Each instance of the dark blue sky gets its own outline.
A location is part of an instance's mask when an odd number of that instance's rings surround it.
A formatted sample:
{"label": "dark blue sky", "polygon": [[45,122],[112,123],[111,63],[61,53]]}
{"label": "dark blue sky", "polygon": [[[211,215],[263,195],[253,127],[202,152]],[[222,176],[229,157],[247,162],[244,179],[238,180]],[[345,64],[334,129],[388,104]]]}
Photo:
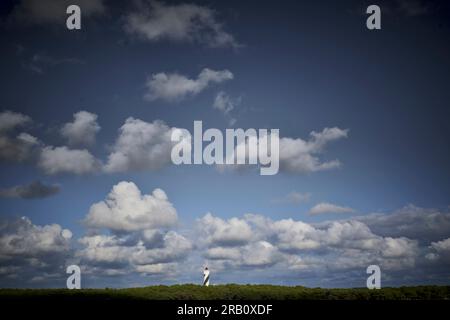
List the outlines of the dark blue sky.
{"label": "dark blue sky", "polygon": [[[358,248],[355,260],[386,264],[387,282],[394,285],[416,283],[448,283],[449,275],[441,273],[450,259],[450,246],[444,241],[449,237],[450,143],[450,43],[449,6],[443,1],[378,1],[382,14],[382,29],[373,31],[366,29],[365,1],[284,1],[275,3],[263,1],[195,1],[185,8],[183,2],[143,3],[142,8],[113,1],[93,1],[101,4],[100,9],[79,3],[82,10],[82,30],[70,31],[65,28],[65,14],[49,7],[33,11],[29,1],[3,2],[1,8],[0,108],[32,119],[1,133],[3,154],[19,133],[26,132],[40,140],[37,150],[26,160],[8,159],[2,162],[0,172],[2,193],[0,213],[8,225],[17,217],[28,216],[33,226],[56,224],[74,233],[62,257],[42,282],[23,283],[6,276],[0,282],[5,286],[60,286],[57,269],[72,260],[84,265],[93,285],[125,285],[132,283],[196,281],[195,271],[184,275],[171,269],[186,260],[196,270],[206,263],[212,266],[212,277],[223,282],[240,282],[242,272],[251,269],[256,273],[251,282],[296,283],[323,286],[356,286],[365,284],[365,268],[346,260],[337,267],[330,262],[338,256],[344,259]],[[205,128],[230,128],[229,117],[236,120],[232,128],[279,128],[281,137],[313,142],[309,134],[329,128],[348,129],[346,136],[329,141],[319,152],[300,155],[316,157],[320,164],[338,159],[341,166],[331,169],[282,170],[275,176],[260,176],[255,172],[220,172],[213,167],[201,166],[135,168],[131,165],[120,172],[105,172],[101,167],[108,162],[108,156],[117,149],[118,130],[129,116],[150,123],[160,119],[169,127],[193,129],[193,120],[202,120]],[[90,206],[105,199],[113,187],[122,181],[133,182],[144,195],[157,188],[163,189],[178,215],[175,229],[187,242],[204,237],[206,243],[184,249],[193,253],[186,256],[174,254],[164,261],[138,263],[135,256],[124,258],[113,267],[99,257],[92,257],[79,239],[95,234],[115,237],[114,241],[141,237],[145,230],[118,230],[103,224],[85,225]],[[149,79],[157,73],[174,74],[195,80],[204,68],[230,71],[234,78],[210,84],[196,93],[189,93],[174,100],[161,98],[145,99]],[[63,147],[88,151],[101,165],[80,175],[72,168],[52,172],[44,163],[42,149]],[[60,130],[81,109],[98,116],[96,123],[102,128],[95,132],[95,144],[73,147]],[[423,231],[431,236],[438,227],[444,228],[441,239],[418,240],[418,234],[383,233],[382,222],[364,218],[375,212],[386,215],[385,228],[406,229],[403,225],[428,223],[429,229]],[[59,184],[59,192],[46,197],[24,198],[13,186],[26,186],[37,180],[47,185]],[[157,38],[128,29],[130,14],[148,12],[144,17],[153,29],[161,31]],[[249,226],[252,235],[234,245],[214,242],[222,231],[231,237],[235,233],[241,234],[243,225]],[[348,243],[362,239],[397,248],[392,256]],[[349,237],[332,243],[323,233],[331,233],[330,221],[347,226]],[[234,109],[225,115],[213,107],[215,98],[222,90],[232,102]],[[297,224],[288,228],[295,234],[287,241],[278,234],[288,232],[279,226],[284,221],[304,221],[317,231],[305,231]],[[249,218],[243,218],[249,212],[273,221],[264,229]],[[120,274],[121,280],[91,280],[106,272]],[[244,258],[246,250],[257,250],[262,245],[261,255],[249,262]],[[19,261],[32,280],[40,270],[30,271],[28,257]],[[3,267],[8,267],[18,257],[5,249]],[[189,30],[180,37],[173,37],[172,28],[178,23]],[[415,276],[412,265],[430,271],[431,277]],[[232,41],[218,46],[213,42],[225,34],[233,36]],[[30,255],[44,261],[48,254],[39,253],[40,248],[30,248]],[[1,229],[4,242],[16,231],[12,226]],[[305,249],[299,242],[316,241],[319,247]],[[209,212],[220,221],[197,221]],[[153,270],[156,266],[171,270],[170,275]],[[287,279],[274,276],[281,271],[293,275]],[[140,245],[138,240],[128,251],[133,252]],[[235,271],[223,274],[224,265]],[[174,249],[166,243],[161,250]],[[170,15],[169,24],[164,24],[166,15]],[[55,10],[55,18],[45,13]],[[150,211],[143,214],[164,214]]]}

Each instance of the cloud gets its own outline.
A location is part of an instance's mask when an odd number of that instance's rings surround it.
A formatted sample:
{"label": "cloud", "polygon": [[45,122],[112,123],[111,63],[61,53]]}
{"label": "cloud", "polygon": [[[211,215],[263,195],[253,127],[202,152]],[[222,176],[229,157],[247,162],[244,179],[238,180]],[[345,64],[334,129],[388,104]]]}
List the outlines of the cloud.
{"label": "cloud", "polygon": [[40,143],[37,138],[27,133],[23,132],[15,136],[14,133],[17,129],[26,125],[32,122],[31,118],[23,114],[10,111],[4,111],[0,113],[0,161],[11,162],[15,163],[29,160],[34,154]]}
{"label": "cloud", "polygon": [[129,242],[127,236],[121,236],[115,235],[111,236],[105,235],[85,236],[78,241],[84,247],[77,252],[77,256],[83,264],[89,274],[93,274],[107,272],[110,274],[138,273],[147,274],[168,274],[174,272],[177,266],[177,262],[184,259],[193,247],[189,240],[173,231],[169,231],[163,235],[163,243],[158,247],[146,247],[141,240],[131,243]]}
{"label": "cloud", "polygon": [[113,187],[106,200],[93,204],[83,222],[88,228],[103,229],[108,234],[95,234],[82,237],[79,241],[83,248],[77,251],[77,255],[88,274],[104,274],[113,275],[138,273],[138,274],[167,276],[174,273],[178,267],[178,263],[189,255],[193,247],[191,241],[184,236],[171,229],[177,222],[177,212],[162,189],[156,189],[150,194],[144,196],[134,183],[122,181]]}
{"label": "cloud", "polygon": [[86,111],[79,111],[73,115],[74,121],[65,124],[61,129],[61,133],[63,137],[67,139],[68,144],[72,146],[76,146],[85,145],[90,146],[95,143],[95,137],[97,132],[101,129],[97,121],[97,115]]}
{"label": "cloud", "polygon": [[389,214],[379,213],[375,213],[356,218],[369,226],[376,233],[384,236],[405,237],[416,239],[423,243],[427,243],[440,240],[447,237],[450,233],[450,212],[447,210],[441,210],[430,208],[423,208],[412,205],[408,205]]}
{"label": "cloud", "polygon": [[[321,240],[322,232],[317,230],[312,226],[301,221],[295,221],[291,219],[285,219],[277,221],[265,220],[263,225],[255,224],[261,228],[259,232],[263,237],[273,237],[276,241],[277,244],[280,249],[290,252],[295,251],[319,249],[322,245]],[[249,216],[254,221],[263,220],[262,217]]]}
{"label": "cloud", "polygon": [[170,155],[172,146],[171,135],[173,128],[168,127],[163,121],[155,121],[150,123],[130,117],[125,122],[119,131],[119,135],[114,145],[104,168],[105,172],[121,172],[137,170],[157,170],[171,163]]}
{"label": "cloud", "polygon": [[216,20],[216,12],[209,8],[193,4],[166,5],[165,3],[157,1],[139,1],[136,10],[127,15],[126,19],[125,30],[131,34],[135,34],[149,41],[169,40],[179,42],[195,42],[212,47],[239,47],[239,45],[232,35],[224,31],[221,23]]}
{"label": "cloud", "polygon": [[446,252],[450,252],[450,238],[447,238],[447,239],[440,241],[431,243],[431,247],[439,252],[446,251]]}
{"label": "cloud", "polygon": [[228,121],[230,125],[234,125],[236,121],[236,119],[230,115],[230,112],[234,110],[241,102],[241,98],[234,99],[232,98],[227,94],[223,91],[220,91],[216,96],[213,105],[213,107],[223,113],[224,115],[225,116],[229,118]]}
{"label": "cloud", "polygon": [[309,214],[312,215],[316,215],[332,213],[351,213],[355,212],[354,209],[347,207],[339,206],[334,204],[323,202],[316,205],[310,209]]}
{"label": "cloud", "polygon": [[37,138],[26,133],[22,133],[15,137],[11,137],[4,135],[0,135],[0,160],[2,161],[16,163],[25,161],[30,159],[38,148],[40,144]]}
{"label": "cloud", "polygon": [[35,54],[27,60],[22,62],[22,66],[27,69],[29,69],[34,72],[39,74],[43,74],[48,68],[64,64],[85,64],[82,60],[75,58],[55,58],[50,56],[46,54],[38,53],[40,54]]}
{"label": "cloud", "polygon": [[196,79],[190,79],[183,75],[176,73],[166,73],[162,72],[153,75],[147,79],[146,86],[148,90],[144,97],[145,100],[150,101],[160,99],[168,101],[178,101],[190,96],[196,95],[208,87],[211,83],[219,83],[233,79],[233,75],[229,70],[216,71],[205,67],[200,73]]}
{"label": "cloud", "polygon": [[0,133],[4,133],[14,129],[18,127],[23,126],[31,122],[32,121],[30,117],[19,113],[7,110],[0,113]]}
{"label": "cloud", "polygon": [[29,184],[16,186],[9,188],[4,189],[0,189],[0,197],[7,198],[15,198],[30,199],[43,198],[51,196],[56,194],[60,191],[60,187],[57,185],[47,185],[39,181],[34,181]]}
{"label": "cloud", "polygon": [[348,134],[348,130],[344,130],[336,127],[331,128],[326,128],[319,132],[314,131],[310,133],[310,139],[306,141],[299,138],[280,138],[280,168],[288,172],[295,173],[308,173],[332,169],[340,167],[341,164],[339,160],[335,160],[322,162],[316,155],[323,152],[328,143],[339,139],[346,138]]}
{"label": "cloud", "polygon": [[245,245],[241,247],[214,247],[207,250],[205,256],[207,259],[212,260],[212,264],[214,265],[219,262],[218,267],[223,268],[229,267],[236,268],[246,268],[250,267],[259,268],[263,268],[271,266],[278,262],[280,258],[280,254],[276,248],[273,245],[266,241],[256,241],[256,242]]}
{"label": "cloud", "polygon": [[105,7],[102,0],[41,0],[37,1],[33,0],[21,0],[20,3],[15,6],[11,15],[12,19],[25,24],[50,24],[57,23],[59,24],[64,23],[67,17],[66,10],[69,5],[76,5],[80,6],[83,17],[87,17],[105,13]]}
{"label": "cloud", "polygon": [[[26,218],[0,223],[0,284],[28,285],[33,284],[64,283],[65,275],[63,268],[70,258],[81,266],[86,279],[116,276],[124,277],[142,275],[153,277],[159,283],[173,279],[184,279],[191,281],[198,275],[196,267],[206,263],[211,270],[215,282],[223,281],[242,282],[241,275],[246,275],[245,281],[255,282],[298,283],[300,278],[303,283],[318,284],[322,286],[356,286],[360,283],[365,284],[367,265],[376,264],[381,267],[385,284],[403,285],[429,279],[447,279],[450,260],[450,230],[447,225],[447,236],[435,241],[424,240],[391,234],[380,235],[367,224],[375,220],[391,225],[384,231],[397,233],[411,221],[400,221],[401,210],[379,216],[369,215],[370,219],[366,224],[361,217],[313,224],[293,219],[273,219],[257,214],[246,214],[241,217],[220,218],[209,213],[197,220],[195,229],[186,236],[172,230],[174,223],[154,223],[154,219],[163,219],[164,214],[172,209],[163,208],[168,205],[173,207],[161,190],[157,189],[148,195],[143,195],[133,183],[121,182],[115,186],[105,201],[93,204],[85,219],[86,223],[97,204],[104,203],[109,213],[101,218],[106,222],[90,226],[89,233],[78,240],[79,246],[73,257],[70,245],[72,232],[57,225],[35,226]],[[445,221],[446,214],[432,209],[420,209],[428,215],[424,221]],[[431,232],[439,229],[433,224],[425,227]],[[412,220],[412,224],[422,224],[422,220]]]}
{"label": "cloud", "polygon": [[[311,131],[309,140],[303,140],[300,138],[280,137],[279,142],[279,160],[280,170],[288,173],[301,174],[305,174],[337,168],[341,166],[340,160],[322,161],[318,156],[324,153],[326,146],[331,142],[347,137],[348,133],[348,129],[344,130],[336,127],[324,129],[320,132]],[[219,171],[226,171],[226,169],[241,171],[244,169],[244,165],[227,164],[218,166]],[[252,148],[257,149],[258,145],[263,137],[256,139],[248,140],[242,143],[255,143]],[[245,158],[245,162],[248,163],[248,152],[246,152]],[[246,168],[252,167],[247,165]]]}
{"label": "cloud", "polygon": [[199,228],[204,235],[203,240],[210,245],[218,244],[224,246],[247,243],[251,239],[252,235],[250,227],[245,221],[235,218],[226,221],[207,213],[205,216],[198,220],[198,224]]}
{"label": "cloud", "polygon": [[105,228],[116,231],[132,231],[174,227],[177,222],[177,213],[175,209],[168,199],[164,191],[160,189],[156,189],[150,194],[144,196],[134,183],[122,181],[114,186],[105,201],[101,201],[92,205],[84,221],[86,225],[91,228]]}
{"label": "cloud", "polygon": [[[42,170],[47,174],[69,173],[76,174],[84,174],[102,171],[108,173],[147,170],[157,170],[171,163],[170,155],[173,144],[171,137],[172,131],[176,129],[167,126],[164,122],[157,120],[151,123],[129,117],[119,130],[119,135],[112,147],[105,164],[104,164],[86,149],[77,149],[66,146],[57,146],[45,145],[35,137],[23,132],[14,137],[14,131],[32,120],[28,116],[7,111],[0,114],[0,161],[12,162],[16,163],[31,160]],[[62,127],[61,132],[71,146],[80,145],[92,145],[95,141],[95,135],[100,129],[97,120],[97,115],[85,111],[81,111],[74,114],[74,121],[67,123]]]}
{"label": "cloud", "polygon": [[236,102],[231,99],[224,91],[221,91],[216,95],[213,106],[214,108],[219,110],[225,114],[227,114],[233,110],[235,108]]}
{"label": "cloud", "polygon": [[450,264],[450,237],[439,241],[433,242],[429,245],[430,252],[426,255],[426,259],[432,262],[432,263],[436,263],[439,266],[448,267]]}
{"label": "cloud", "polygon": [[28,218],[24,217],[15,221],[4,221],[0,226],[1,234],[0,240],[1,246],[1,257],[3,258],[21,255],[26,256],[33,256],[41,254],[67,251],[70,238],[63,237],[63,229],[57,224],[41,226],[34,225]]}
{"label": "cloud", "polygon": [[42,149],[38,162],[38,167],[44,171],[47,174],[70,173],[75,174],[85,174],[98,171],[100,167],[99,161],[86,149],[70,149],[65,146],[59,147],[47,146]]}
{"label": "cloud", "polygon": [[[36,158],[37,166],[48,174],[67,173],[82,174],[102,171],[107,173],[152,170],[158,170],[171,164],[170,153],[174,144],[171,140],[171,133],[178,128],[167,126],[163,121],[157,120],[150,123],[130,117],[125,122],[119,130],[119,134],[104,164],[86,149],[77,149],[66,146],[46,146],[36,138],[27,133],[21,133],[14,138],[13,131],[30,120],[25,116],[6,112],[3,116],[3,131],[0,131],[0,160],[18,162]],[[328,143],[347,136],[348,130],[333,128],[326,128],[321,132],[311,132],[311,138],[307,141],[297,138],[280,138],[280,169],[292,173],[309,173],[339,167],[341,163],[337,160],[329,161],[322,161],[318,155],[323,153]],[[67,139],[70,146],[79,145],[87,145],[95,143],[95,135],[100,129],[97,120],[97,115],[85,111],[81,111],[74,114],[74,121],[64,125],[61,130],[61,134]],[[223,76],[223,71],[215,71],[204,69],[196,82],[207,83],[211,81],[220,81],[229,76]],[[222,165],[219,169],[243,169],[243,165]],[[6,124],[8,118],[15,117],[16,125]],[[253,140],[249,143],[260,143],[260,140]]]}
{"label": "cloud", "polygon": [[[9,111],[5,111],[0,114],[0,161],[18,163],[28,161],[34,163],[47,174],[67,173],[82,174],[95,172],[101,169],[101,163],[87,149],[71,149],[66,146],[57,147],[51,146],[46,146],[35,137],[27,133],[22,132],[15,136],[14,133],[19,128],[31,122],[31,118],[22,114]],[[95,121],[96,115],[86,112],[76,113],[74,122],[66,124],[61,131],[72,143],[90,142],[94,139],[92,135],[98,129]]]}
{"label": "cloud", "polygon": [[300,204],[306,202],[308,202],[311,198],[311,193],[301,193],[296,191],[292,191],[283,197],[275,199],[272,200],[273,203],[280,204],[295,204],[293,205]]}
{"label": "cloud", "polygon": [[[412,268],[421,256],[417,240],[401,237],[383,237],[373,233],[365,224],[356,220],[344,221],[334,221],[318,226],[290,219],[273,220],[260,215],[248,214],[241,218],[234,217],[226,221],[208,214],[197,222],[200,233],[198,238],[203,240],[198,242],[204,256],[214,268],[229,271],[230,267],[238,270],[250,266],[257,268],[275,267],[285,269],[297,269],[303,272],[318,272],[323,269],[328,272],[349,272],[355,268],[363,270],[370,264],[378,264],[387,272],[393,272],[397,270]],[[218,230],[227,235],[234,234],[233,241],[223,242]],[[245,237],[240,241],[236,241],[237,235],[241,230],[245,230]]]}
{"label": "cloud", "polygon": [[147,266],[159,264],[164,263],[170,263],[184,258],[187,254],[192,248],[191,242],[183,236],[179,234],[174,231],[169,231],[163,235],[163,245],[160,247],[148,248],[142,245],[142,244],[138,246],[137,252],[132,255],[132,263],[142,266]]}
{"label": "cloud", "polygon": [[[35,277],[39,276],[41,280],[50,279],[58,279],[60,283],[64,283],[60,280],[65,276],[65,263],[71,252],[71,247],[70,245],[72,234],[69,229],[63,229],[59,224],[54,224],[41,226],[35,225],[26,216],[19,219],[9,219],[0,221],[0,259],[2,267],[0,274],[0,285],[5,286],[30,285],[31,281],[40,280]],[[20,282],[15,278],[18,274],[20,277]]]}

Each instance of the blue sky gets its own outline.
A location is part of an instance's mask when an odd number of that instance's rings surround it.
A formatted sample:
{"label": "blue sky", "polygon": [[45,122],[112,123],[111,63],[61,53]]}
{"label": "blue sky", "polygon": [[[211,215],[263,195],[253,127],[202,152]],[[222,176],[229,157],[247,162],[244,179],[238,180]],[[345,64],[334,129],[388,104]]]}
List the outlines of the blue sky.
{"label": "blue sky", "polygon": [[[450,191],[448,103],[450,96],[449,25],[444,2],[405,1],[379,2],[382,12],[382,30],[369,31],[365,26],[367,4],[354,1],[320,3],[289,1],[278,3],[247,1],[151,2],[123,4],[113,1],[78,1],[82,11],[82,30],[70,31],[65,28],[65,3],[51,7],[53,0],[42,1],[47,5],[33,6],[33,0],[3,2],[1,6],[0,115],[1,186],[0,281],[1,286],[65,286],[65,266],[73,262],[81,266],[86,286],[123,286],[200,281],[200,270],[207,263],[211,268],[211,281],[295,284],[334,287],[365,286],[365,269],[370,263],[380,264],[385,283],[394,285],[449,282],[450,239],[449,195]],[[167,160],[167,152],[158,155],[156,149],[170,146],[163,136],[175,127],[193,130],[193,120],[202,120],[204,128],[279,128],[285,144],[293,140],[292,156],[284,155],[281,171],[275,176],[261,176],[254,170],[220,172],[214,166],[173,166]],[[110,156],[114,153],[126,156],[128,162],[120,169],[107,170]],[[229,113],[213,107],[220,92],[228,99]],[[112,200],[106,217],[92,205],[105,201],[109,194]],[[121,202],[130,198],[136,187],[141,193],[130,208]],[[201,72],[207,68],[215,74],[202,84]],[[159,187],[168,197],[145,197]],[[176,222],[165,220],[172,207],[176,210]],[[22,132],[36,139],[32,144],[18,137]],[[132,116],[127,128],[137,134],[127,138],[124,124]],[[180,82],[159,81],[157,75],[172,79],[177,76]],[[119,219],[137,215],[130,225]],[[62,229],[70,229],[72,237],[62,237]],[[325,170],[321,165],[335,161],[339,163]],[[118,190],[114,197],[110,193],[115,185]],[[326,128],[336,130],[327,136]]]}

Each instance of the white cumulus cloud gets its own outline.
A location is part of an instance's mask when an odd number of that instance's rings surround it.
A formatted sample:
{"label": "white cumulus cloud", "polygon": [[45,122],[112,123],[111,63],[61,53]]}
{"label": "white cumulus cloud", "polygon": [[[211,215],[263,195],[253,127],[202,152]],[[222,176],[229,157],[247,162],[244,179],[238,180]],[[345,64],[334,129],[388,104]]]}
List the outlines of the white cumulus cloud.
{"label": "white cumulus cloud", "polygon": [[126,19],[125,30],[131,34],[135,34],[149,41],[157,41],[166,39],[181,42],[195,42],[212,47],[238,47],[239,45],[232,35],[224,31],[222,23],[218,22],[216,18],[216,12],[210,8],[194,4],[188,4],[166,5],[165,3],[157,1],[139,1],[137,9],[127,15]]}
{"label": "white cumulus cloud", "polygon": [[149,101],[160,99],[168,101],[178,101],[189,96],[193,96],[199,93],[208,87],[211,83],[219,83],[233,79],[233,74],[228,70],[216,71],[205,67],[199,74],[196,79],[191,79],[183,75],[176,73],[167,73],[163,72],[155,74],[148,78],[146,84],[148,91],[145,95],[144,98]]}
{"label": "white cumulus cloud", "polygon": [[282,170],[293,173],[308,173],[338,168],[341,164],[339,160],[323,161],[319,159],[318,155],[322,153],[328,143],[339,139],[346,138],[348,134],[348,130],[344,130],[336,127],[331,128],[326,128],[319,132],[311,131],[309,140],[303,140],[300,138],[291,138],[285,137],[280,139],[280,166]]}
{"label": "white cumulus cloud", "polygon": [[29,116],[19,113],[6,110],[0,113],[0,161],[17,163],[15,162],[21,162],[31,159],[40,143],[36,137],[24,132],[17,134],[16,131],[20,128],[32,122],[31,118]]}
{"label": "white cumulus cloud", "polygon": [[[71,242],[72,234],[70,230],[64,229],[59,224],[35,225],[28,217],[23,217],[19,219],[2,219],[0,222],[0,259],[2,267],[0,267],[0,285],[5,286],[30,285],[31,282],[36,280],[37,275],[41,281],[47,280],[52,281],[56,284],[63,281],[66,262],[71,253]],[[15,278],[20,276],[20,282]]]}
{"label": "white cumulus cloud", "polygon": [[[338,160],[324,161],[320,159],[320,155],[323,154],[328,143],[337,140],[347,137],[348,133],[347,129],[334,128],[325,128],[320,132],[311,131],[309,140],[304,140],[300,138],[281,137],[279,140],[279,159],[280,171],[296,174],[305,174],[338,168],[342,163]],[[247,145],[252,148],[257,150],[258,146],[265,137],[260,136],[258,139],[253,139],[242,142]],[[227,168],[239,171],[245,168],[241,165],[229,164],[217,166],[220,171],[226,171]],[[244,160],[248,163],[248,152],[246,152]],[[236,146],[235,153],[238,153]]]}
{"label": "white cumulus cloud", "polygon": [[309,214],[312,215],[316,215],[332,213],[352,213],[356,211],[350,207],[346,207],[333,204],[331,203],[323,202],[317,204],[310,209]]}
{"label": "white cumulus cloud", "polygon": [[[311,271],[330,268],[336,270],[350,270],[354,268],[362,268],[371,263],[377,263],[387,270],[396,270],[404,268],[411,268],[419,257],[418,241],[404,237],[383,237],[373,233],[364,223],[356,220],[342,221],[334,221],[318,226],[303,222],[290,219],[273,220],[260,215],[248,214],[241,218],[233,217],[227,221],[209,214],[198,221],[198,226],[201,230],[200,237],[205,242],[199,242],[199,246],[205,246],[204,256],[216,267],[221,268],[231,267],[240,268],[248,266],[259,267],[265,267],[276,265],[292,268]],[[223,242],[221,232],[226,234],[225,239],[229,239],[232,233],[234,241]],[[242,241],[236,234],[241,231],[245,236]]]}
{"label": "white cumulus cloud", "polygon": [[75,254],[85,266],[85,271],[89,274],[103,274],[114,275],[139,273],[149,275],[158,275],[167,276],[176,272],[179,262],[185,259],[190,253],[193,248],[191,241],[184,236],[171,229],[177,222],[177,214],[175,209],[168,199],[164,191],[156,188],[151,194],[143,195],[134,183],[124,181],[115,185],[105,200],[92,205],[84,220],[85,225],[89,228],[98,229],[104,229],[105,233],[100,233],[88,235],[78,240],[83,247]]}
{"label": "white cumulus cloud", "polygon": [[160,189],[156,189],[150,194],[142,194],[138,187],[134,183],[122,181],[114,186],[105,200],[92,205],[84,221],[87,226],[93,228],[105,228],[117,231],[131,231],[169,227],[175,226],[177,219],[177,213],[164,191]]}
{"label": "white cumulus cloud", "polygon": [[214,217],[211,213],[207,213],[205,216],[198,220],[198,224],[199,228],[204,235],[203,240],[210,244],[219,244],[224,246],[240,244],[248,242],[252,238],[252,233],[250,227],[247,222],[236,218],[232,218],[228,220],[224,220],[218,217]]}
{"label": "white cumulus cloud", "polygon": [[16,128],[24,125],[31,122],[32,121],[30,117],[26,115],[19,113],[7,110],[0,113],[0,133],[3,133]]}
{"label": "white cumulus cloud", "polygon": [[171,135],[173,128],[168,127],[163,121],[155,121],[150,123],[134,118],[128,118],[119,131],[119,135],[104,167],[105,172],[121,172],[137,170],[155,170],[165,166],[171,163],[170,155],[173,144],[171,141]]}
{"label": "white cumulus cloud", "polygon": [[68,144],[72,146],[77,146],[84,145],[89,146],[95,144],[96,133],[100,130],[100,126],[97,122],[97,115],[86,111],[79,111],[73,115],[74,118],[73,122],[66,123],[61,129],[61,133],[63,137],[67,139]]}
{"label": "white cumulus cloud", "polygon": [[42,149],[38,162],[38,167],[48,174],[68,173],[79,174],[84,174],[98,171],[100,167],[99,161],[86,149],[70,149],[65,146],[57,147],[47,146]]}

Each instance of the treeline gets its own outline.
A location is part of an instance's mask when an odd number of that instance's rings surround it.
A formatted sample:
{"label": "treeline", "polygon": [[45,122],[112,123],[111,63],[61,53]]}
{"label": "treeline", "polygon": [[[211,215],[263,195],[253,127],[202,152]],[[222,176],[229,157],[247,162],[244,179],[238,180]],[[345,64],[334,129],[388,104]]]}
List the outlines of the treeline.
{"label": "treeline", "polygon": [[0,289],[0,299],[22,299],[30,298],[37,299],[41,298],[70,299],[105,300],[119,299],[124,300],[252,300],[446,300],[450,299],[450,286],[424,286],[389,288],[384,288],[377,290],[370,290],[363,288],[341,289],[308,288],[300,286],[249,285],[239,285],[233,284],[205,287],[189,284],[184,285],[162,286],[153,286],[138,288],[116,289],[85,289],[79,290],[57,289]]}

